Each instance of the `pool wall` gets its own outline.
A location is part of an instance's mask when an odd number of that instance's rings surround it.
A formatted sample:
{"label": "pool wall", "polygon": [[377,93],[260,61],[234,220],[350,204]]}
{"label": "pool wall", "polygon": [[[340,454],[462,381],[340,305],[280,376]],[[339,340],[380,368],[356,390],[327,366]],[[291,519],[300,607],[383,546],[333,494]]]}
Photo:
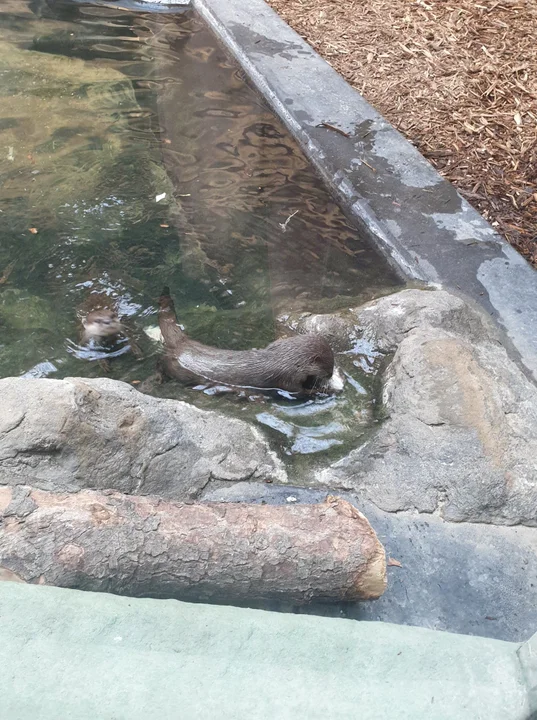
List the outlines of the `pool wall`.
{"label": "pool wall", "polygon": [[[444,286],[481,305],[503,329],[507,347],[531,377],[537,380],[537,336],[533,329],[537,323],[537,276],[532,268],[419,152],[262,0],[193,0],[192,4],[240,64],[251,81],[294,135],[343,208],[380,249],[404,279]],[[159,5],[174,5],[173,0],[160,0]]]}

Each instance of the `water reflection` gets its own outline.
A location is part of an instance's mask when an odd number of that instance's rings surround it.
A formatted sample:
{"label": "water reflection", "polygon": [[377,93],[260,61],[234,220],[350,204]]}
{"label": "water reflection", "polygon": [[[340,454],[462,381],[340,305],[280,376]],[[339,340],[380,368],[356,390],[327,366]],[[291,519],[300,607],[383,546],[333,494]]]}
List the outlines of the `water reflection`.
{"label": "water reflection", "polygon": [[[0,10],[0,374],[33,376],[102,375],[95,357],[99,349],[79,349],[77,313],[90,291],[107,292],[115,297],[119,312],[137,326],[144,338],[142,363],[118,348],[110,376],[140,382],[152,374],[160,345],[141,331],[155,324],[156,300],[164,283],[171,287],[179,317],[190,336],[209,344],[239,349],[262,346],[275,339],[281,313],[331,310],[356,304],[395,287],[396,279],[339,210],[288,133],[254,92],[198,19],[188,12],[172,15],[129,12],[117,8],[51,0],[3,0]],[[283,400],[265,403],[261,411],[254,403],[163,385],[153,391],[258,420],[290,454],[314,454],[343,447],[372,422],[376,368],[381,360],[356,347],[352,355],[339,358],[349,379],[343,396],[302,405]]]}

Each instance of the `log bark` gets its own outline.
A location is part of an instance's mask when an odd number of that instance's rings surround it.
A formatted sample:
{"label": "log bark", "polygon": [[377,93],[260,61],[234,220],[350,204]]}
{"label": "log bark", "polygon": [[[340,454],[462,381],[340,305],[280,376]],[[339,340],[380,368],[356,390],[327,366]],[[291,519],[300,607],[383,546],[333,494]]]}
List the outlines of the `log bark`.
{"label": "log bark", "polygon": [[378,598],[386,587],[386,565],[384,549],[365,517],[346,501],[331,496],[322,504],[274,506],[227,503],[175,503],[148,496],[130,496],[111,491],[103,493],[88,491],[62,495],[29,488],[0,488],[0,574],[21,581],[134,596],[225,602],[247,602],[279,599],[300,604],[314,600],[335,602]]}

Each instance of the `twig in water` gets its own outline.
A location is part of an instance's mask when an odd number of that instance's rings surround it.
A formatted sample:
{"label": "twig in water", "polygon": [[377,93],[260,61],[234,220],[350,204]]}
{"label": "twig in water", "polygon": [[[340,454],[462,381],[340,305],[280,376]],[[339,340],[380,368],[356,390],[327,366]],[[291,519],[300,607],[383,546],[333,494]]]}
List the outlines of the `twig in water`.
{"label": "twig in water", "polygon": [[288,225],[290,221],[299,211],[298,210],[288,216],[284,223],[278,223],[282,230],[282,232],[286,232],[287,228]]}
{"label": "twig in water", "polygon": [[10,275],[14,268],[15,264],[15,262],[11,262],[5,269],[0,277],[0,285],[5,284],[9,278]]}
{"label": "twig in water", "polygon": [[317,127],[323,127],[325,128],[336,132],[347,138],[351,138],[350,134],[341,129],[329,123],[325,122],[320,122]]}

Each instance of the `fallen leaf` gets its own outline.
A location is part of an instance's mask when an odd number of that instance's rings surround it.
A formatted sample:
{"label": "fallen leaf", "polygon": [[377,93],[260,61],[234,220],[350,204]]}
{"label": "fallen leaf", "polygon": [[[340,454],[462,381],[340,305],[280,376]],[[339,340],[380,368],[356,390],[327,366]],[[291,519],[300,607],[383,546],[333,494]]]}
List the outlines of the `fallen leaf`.
{"label": "fallen leaf", "polygon": [[169,225],[164,223],[161,223],[160,226],[162,228],[169,228]]}
{"label": "fallen leaf", "polygon": [[171,144],[172,141],[170,139],[166,138],[162,141],[166,144]]}
{"label": "fallen leaf", "polygon": [[516,125],[520,127],[522,124],[522,118],[519,112],[518,112],[514,114],[514,120],[516,124]]}
{"label": "fallen leaf", "polygon": [[29,228],[29,232],[33,234],[37,234],[38,232],[37,228],[33,227],[31,228]]}
{"label": "fallen leaf", "polygon": [[130,382],[132,383],[130,384],[135,385],[140,384],[141,381],[139,380],[134,380]]}
{"label": "fallen leaf", "polygon": [[402,567],[402,565],[399,561],[395,559],[390,557],[388,560],[388,561],[387,565],[390,566]]}

